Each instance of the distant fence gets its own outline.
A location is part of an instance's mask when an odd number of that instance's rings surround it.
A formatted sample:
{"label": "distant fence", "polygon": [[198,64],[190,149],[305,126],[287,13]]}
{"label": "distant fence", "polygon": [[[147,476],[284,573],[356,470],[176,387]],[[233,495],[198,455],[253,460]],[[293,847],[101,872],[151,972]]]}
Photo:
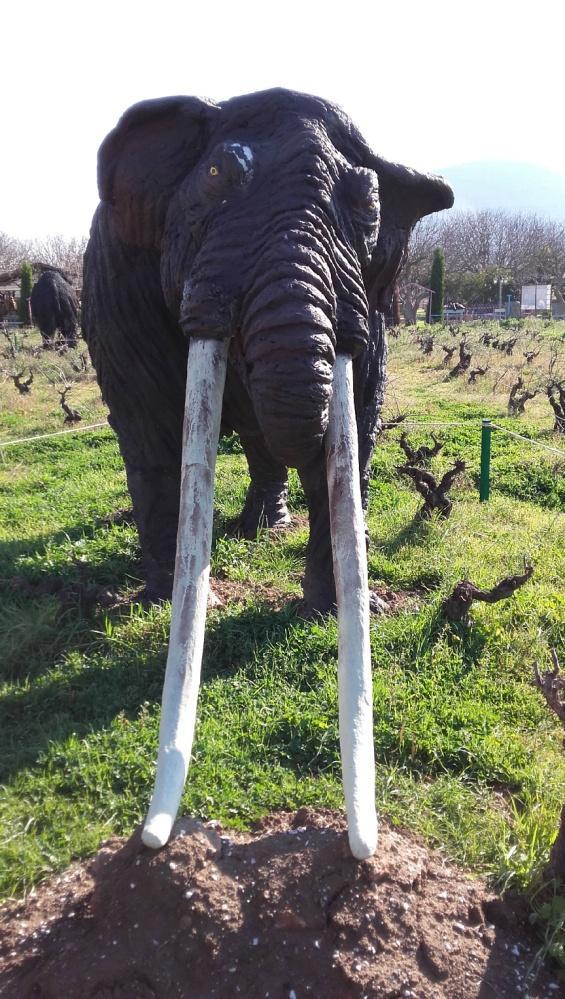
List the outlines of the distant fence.
{"label": "distant fence", "polygon": [[[479,502],[486,502],[490,497],[491,459],[491,441],[492,431],[498,431],[554,454],[565,460],[565,451],[545,444],[541,442],[510,430],[493,422],[487,418],[483,418],[480,425],[481,437],[479,486]],[[432,421],[424,422],[404,420],[396,426],[400,428],[412,426],[426,429],[436,427],[445,427],[458,426],[468,428],[473,425],[473,421]]]}
{"label": "distant fence", "polygon": [[[436,421],[432,420],[424,422],[413,420],[404,420],[391,429],[400,429],[410,427],[425,429],[441,427],[463,427],[467,428],[475,426],[478,434],[480,429],[480,463],[479,486],[479,502],[486,502],[490,497],[491,457],[491,439],[493,431],[497,431],[521,440],[533,446],[544,450],[556,455],[565,460],[565,451],[551,446],[523,435],[494,423],[488,418],[482,418],[480,425],[475,425],[473,421]],[[112,430],[111,425],[107,421],[95,424],[5,441],[0,441],[0,454],[2,449],[18,445],[22,445],[75,433],[79,433],[102,428]]]}

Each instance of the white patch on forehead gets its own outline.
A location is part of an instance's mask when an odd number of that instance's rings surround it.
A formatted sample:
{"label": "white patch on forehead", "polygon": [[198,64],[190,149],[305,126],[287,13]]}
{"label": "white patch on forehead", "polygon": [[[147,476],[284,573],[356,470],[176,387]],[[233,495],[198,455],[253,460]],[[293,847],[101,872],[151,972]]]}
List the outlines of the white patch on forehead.
{"label": "white patch on forehead", "polygon": [[253,154],[249,146],[243,146],[238,143],[233,143],[228,147],[235,155],[243,170],[247,173],[252,168],[253,160]]}

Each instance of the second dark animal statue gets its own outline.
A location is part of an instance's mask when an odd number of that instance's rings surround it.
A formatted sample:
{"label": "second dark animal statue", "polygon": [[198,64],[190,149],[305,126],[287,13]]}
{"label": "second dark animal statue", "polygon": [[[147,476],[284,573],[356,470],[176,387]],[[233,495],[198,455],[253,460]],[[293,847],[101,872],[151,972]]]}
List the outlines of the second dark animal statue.
{"label": "second dark animal statue", "polygon": [[30,298],[33,320],[41,332],[44,347],[55,346],[55,334],[59,331],[64,342],[70,347],[76,346],[79,308],[79,302],[71,283],[63,274],[55,270],[46,270],[41,275],[32,290]]}
{"label": "second dark animal statue", "polygon": [[384,392],[386,356],[384,321],[414,223],[425,215],[450,207],[454,197],[443,179],[420,174],[376,156],[340,109],[316,97],[278,89],[232,99],[220,104],[183,96],[146,101],[129,109],[100,147],[98,169],[101,202],[95,215],[85,259],[83,291],[83,328],[125,463],[141,545],[148,597],[157,598],[171,595],[179,505],[181,448],[187,356],[192,338],[231,339],[221,419],[223,432],[238,431],[248,462],[251,482],[237,528],[252,537],[260,524],[273,527],[287,524],[287,467],[297,467],[308,503],[310,530],[303,587],[307,607],[324,612],[336,605],[324,448],[336,353],[352,355],[362,500],[367,504],[369,467]]}

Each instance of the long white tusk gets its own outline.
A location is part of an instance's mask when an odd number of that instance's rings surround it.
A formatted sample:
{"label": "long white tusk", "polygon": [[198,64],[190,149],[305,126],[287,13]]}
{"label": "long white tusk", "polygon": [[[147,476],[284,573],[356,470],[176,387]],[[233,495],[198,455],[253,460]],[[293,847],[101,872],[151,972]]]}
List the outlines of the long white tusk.
{"label": "long white tusk", "polygon": [[169,648],[163,692],[156,779],[154,791],[142,834],[142,841],[154,850],[167,844],[182,796],[190,759],[194,731],[203,647],[209,579],[215,467],[229,342],[195,338],[191,341],[188,361],[183,441],[181,492]]}
{"label": "long white tusk", "polygon": [[351,852],[357,859],[364,859],[374,854],[377,844],[377,820],[375,804],[375,781],[369,617],[369,599],[365,535],[361,500],[358,455],[357,427],[354,408],[352,358],[338,353],[334,367],[333,390],[326,441],[327,465],[331,534],[338,614],[339,640],[338,649],[339,723],[343,781]]}

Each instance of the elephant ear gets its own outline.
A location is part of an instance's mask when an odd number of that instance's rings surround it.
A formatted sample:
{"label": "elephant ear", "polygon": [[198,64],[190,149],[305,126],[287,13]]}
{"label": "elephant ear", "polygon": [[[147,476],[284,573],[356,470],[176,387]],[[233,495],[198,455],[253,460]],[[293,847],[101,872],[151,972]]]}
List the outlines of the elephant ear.
{"label": "elephant ear", "polygon": [[408,167],[387,161],[375,155],[369,165],[378,173],[381,196],[381,209],[398,227],[410,229],[422,218],[429,214],[451,208],[454,202],[453,191],[441,176],[420,173]]}
{"label": "elephant ear", "polygon": [[452,207],[454,198],[452,190],[442,177],[420,173],[407,167],[387,161],[375,155],[370,155],[364,164],[377,172],[379,180],[379,191],[381,214],[381,222],[377,244],[373,252],[366,277],[368,287],[372,298],[376,296],[378,308],[387,308],[392,294],[392,288],[406,258],[410,234],[415,224],[425,216]]}
{"label": "elephant ear", "polygon": [[416,222],[426,215],[452,207],[454,199],[452,190],[440,176],[423,174],[402,165],[387,161],[373,152],[359,131],[337,106],[328,105],[324,117],[329,136],[334,144],[353,166],[369,168],[377,173],[379,182],[380,224],[378,240],[369,264],[364,270],[364,278],[371,304],[381,311],[389,307],[394,284],[405,260],[411,231]]}
{"label": "elephant ear", "polygon": [[169,201],[180,182],[192,169],[202,154],[220,110],[215,104],[193,97],[177,96],[144,101],[129,108],[101,145],[98,156],[98,184],[101,201],[111,205],[113,222],[120,237],[126,244],[146,248],[159,247]]}

